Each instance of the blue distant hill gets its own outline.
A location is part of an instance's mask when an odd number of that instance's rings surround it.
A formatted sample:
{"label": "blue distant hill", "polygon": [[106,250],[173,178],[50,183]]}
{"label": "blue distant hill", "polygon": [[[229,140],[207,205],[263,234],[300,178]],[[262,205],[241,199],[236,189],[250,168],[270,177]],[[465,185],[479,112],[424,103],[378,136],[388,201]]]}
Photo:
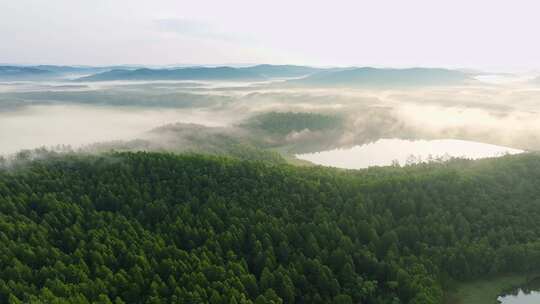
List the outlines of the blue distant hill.
{"label": "blue distant hill", "polygon": [[111,66],[99,67],[44,65],[30,66],[0,66],[0,81],[35,80],[57,79],[76,76],[77,81],[153,80],[179,80],[260,81],[278,78],[299,78],[287,80],[287,84],[301,86],[340,87],[375,87],[433,85],[450,85],[461,84],[473,81],[472,77],[468,74],[460,71],[438,68],[385,69],[368,67],[354,68],[318,68],[306,66],[261,64],[247,67],[231,67],[227,66],[215,67],[201,66],[166,68],[143,68],[135,66]]}
{"label": "blue distant hill", "polygon": [[190,67],[166,69],[155,69],[143,68],[131,70],[125,69],[116,69],[77,79],[80,81],[102,81],[125,80],[215,80],[248,81],[261,81],[269,78],[288,77],[296,77],[308,75],[317,72],[321,71],[321,69],[303,66],[285,65],[255,65],[257,66],[234,68],[236,67]]}
{"label": "blue distant hill", "polygon": [[83,66],[56,65],[38,65],[32,67],[35,68],[52,72],[60,74],[70,74],[77,75],[77,74],[81,75],[86,74],[86,75],[91,74],[107,71],[112,69],[112,67],[106,67],[108,66],[103,67]]}
{"label": "blue distant hill", "polygon": [[306,66],[288,65],[278,65],[262,64],[249,67],[240,68],[241,70],[248,71],[258,74],[264,77],[272,78],[276,78],[297,77],[305,76],[319,72],[325,70],[325,69]]}
{"label": "blue distant hill", "polygon": [[47,70],[37,68],[33,67],[11,66],[0,66],[0,80],[7,81],[28,80],[32,80],[36,79],[37,80],[44,79],[56,76],[57,73]]}
{"label": "blue distant hill", "polygon": [[101,67],[79,66],[42,65],[30,66],[8,65],[0,65],[0,81],[10,81],[33,80],[39,81],[40,80],[46,80],[64,78],[67,76],[77,77],[107,71],[111,69],[111,67]]}
{"label": "blue distant hill", "polygon": [[358,87],[371,86],[376,87],[397,86],[440,85],[448,85],[463,84],[473,80],[468,74],[459,71],[437,68],[418,68],[396,69],[386,69],[367,67],[360,68],[352,68],[340,70],[331,70],[319,72],[302,79],[288,81],[290,84],[305,85],[339,87]]}
{"label": "blue distant hill", "polygon": [[132,70],[117,69],[85,77],[79,78],[78,81],[103,81],[126,80],[242,80],[247,81],[264,80],[265,78],[258,74],[252,72],[229,67],[218,67],[214,68],[202,67],[193,67],[191,68],[165,69],[152,69],[144,68]]}

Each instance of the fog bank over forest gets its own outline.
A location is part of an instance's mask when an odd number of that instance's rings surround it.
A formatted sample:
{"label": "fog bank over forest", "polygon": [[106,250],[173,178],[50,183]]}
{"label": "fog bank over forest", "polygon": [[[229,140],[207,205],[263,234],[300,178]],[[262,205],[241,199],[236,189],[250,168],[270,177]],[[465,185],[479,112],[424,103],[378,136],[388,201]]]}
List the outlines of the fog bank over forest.
{"label": "fog bank over forest", "polygon": [[[465,84],[444,86],[364,87],[302,86],[293,81],[280,80],[259,82],[189,81],[164,81],[58,82],[50,81],[4,82],[0,86],[0,152],[6,154],[43,146],[68,145],[78,148],[97,143],[109,142],[108,148],[115,149],[113,142],[127,142],[139,139],[146,141],[144,146],[130,145],[134,149],[168,149],[172,143],[174,150],[189,150],[196,137],[208,131],[202,128],[192,134],[180,131],[182,125],[194,124],[209,128],[221,138],[240,143],[275,148],[281,151],[306,152],[367,143],[383,138],[426,139],[450,138],[470,140],[528,150],[540,150],[539,132],[540,122],[537,104],[540,99],[540,86],[532,82],[492,83],[477,81]],[[246,121],[255,116],[270,112],[315,113],[339,117],[339,128],[330,130],[292,129],[286,134],[275,134],[246,127]],[[177,124],[174,132],[161,126]]]}

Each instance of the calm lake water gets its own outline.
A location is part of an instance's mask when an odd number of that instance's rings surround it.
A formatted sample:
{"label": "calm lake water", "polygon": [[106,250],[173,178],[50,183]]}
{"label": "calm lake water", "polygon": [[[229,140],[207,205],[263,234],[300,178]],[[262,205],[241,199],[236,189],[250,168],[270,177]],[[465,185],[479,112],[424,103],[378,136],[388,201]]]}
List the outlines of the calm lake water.
{"label": "calm lake water", "polygon": [[498,297],[498,301],[503,304],[536,304],[540,303],[540,292],[536,291],[528,291],[527,293],[520,289],[519,289],[517,293],[512,295],[513,294],[510,294]]}
{"label": "calm lake water", "polygon": [[372,143],[345,149],[337,149],[326,151],[296,155],[297,158],[315,163],[320,165],[351,169],[355,169],[366,168],[372,166],[387,166],[396,161],[401,165],[409,163],[416,163],[434,158],[438,158],[447,159],[451,157],[462,157],[472,159],[501,156],[507,154],[517,154],[525,151],[517,149],[470,141],[449,139],[433,140],[380,139]]}
{"label": "calm lake water", "polygon": [[504,304],[536,304],[540,303],[540,278],[537,278],[520,287],[508,292],[497,298],[498,302]]}

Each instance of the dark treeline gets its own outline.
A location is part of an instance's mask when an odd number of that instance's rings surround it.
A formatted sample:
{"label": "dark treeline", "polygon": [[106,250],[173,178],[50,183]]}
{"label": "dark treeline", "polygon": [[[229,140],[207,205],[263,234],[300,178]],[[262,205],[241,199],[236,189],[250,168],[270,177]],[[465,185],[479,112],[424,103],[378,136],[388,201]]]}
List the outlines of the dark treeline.
{"label": "dark treeline", "polygon": [[0,303],[363,303],[368,304],[441,303],[443,291],[451,282],[500,273],[537,271],[540,266],[540,156],[532,154],[480,161],[456,160],[441,164],[425,164],[402,168],[383,168],[358,171],[342,171],[325,168],[306,168],[235,160],[208,156],[137,153],[123,153],[104,156],[64,156],[7,166],[0,171]]}

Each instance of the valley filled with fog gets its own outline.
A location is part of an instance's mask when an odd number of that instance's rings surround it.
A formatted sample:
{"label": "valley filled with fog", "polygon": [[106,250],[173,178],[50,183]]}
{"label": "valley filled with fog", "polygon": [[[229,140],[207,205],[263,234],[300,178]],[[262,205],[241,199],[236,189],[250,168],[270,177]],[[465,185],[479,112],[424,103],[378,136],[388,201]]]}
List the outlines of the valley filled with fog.
{"label": "valley filled with fog", "polygon": [[[286,78],[215,80],[123,80],[93,81],[66,79],[4,81],[0,83],[0,154],[9,155],[25,149],[68,147],[74,150],[90,151],[129,150],[190,151],[195,152],[228,153],[231,143],[275,152],[290,160],[296,159],[294,155],[337,149],[344,149],[375,142],[382,139],[424,140],[447,139],[464,140],[529,151],[540,150],[540,124],[538,109],[540,97],[540,85],[517,75],[500,79],[484,75],[470,78],[467,82],[438,85],[419,83],[387,86],[378,84],[353,85],[348,82],[338,85],[334,83],[311,85],[308,75]],[[307,125],[296,124],[279,131],[271,129],[273,124],[288,124],[285,120],[299,120],[294,114],[316,114]],[[316,120],[332,118],[327,125],[320,127]],[[266,117],[276,113],[294,115],[289,117]],[[265,125],[259,124],[260,118],[268,120]]]}

